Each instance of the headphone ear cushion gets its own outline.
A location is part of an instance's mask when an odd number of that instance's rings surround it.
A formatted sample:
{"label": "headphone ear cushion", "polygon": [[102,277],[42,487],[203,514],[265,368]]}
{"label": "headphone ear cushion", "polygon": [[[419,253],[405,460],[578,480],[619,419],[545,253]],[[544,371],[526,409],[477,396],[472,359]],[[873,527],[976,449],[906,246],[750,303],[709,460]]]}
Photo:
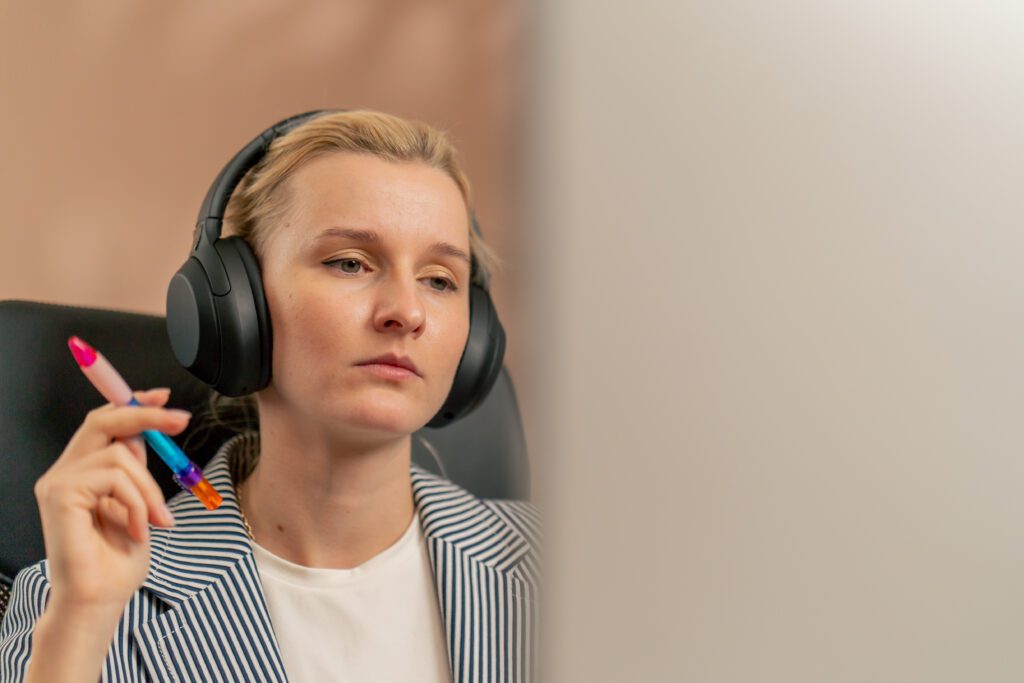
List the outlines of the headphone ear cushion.
{"label": "headphone ear cushion", "polygon": [[441,428],[469,414],[485,399],[494,385],[501,371],[506,343],[506,336],[497,314],[497,310],[487,290],[475,284],[470,287],[470,326],[466,344],[446,401],[438,412],[426,426],[432,428]]}
{"label": "headphone ear cushion", "polygon": [[212,387],[226,396],[241,396],[260,390],[268,385],[271,377],[272,339],[272,328],[258,260],[247,242],[239,236],[218,239],[214,246],[224,265],[230,286],[228,293],[215,299],[220,330],[221,373]]}
{"label": "headphone ear cushion", "polygon": [[210,385],[216,382],[221,370],[221,344],[217,314],[217,307],[206,271],[198,258],[191,256],[177,271],[168,285],[166,301],[166,326],[172,350],[179,363],[201,381]]}

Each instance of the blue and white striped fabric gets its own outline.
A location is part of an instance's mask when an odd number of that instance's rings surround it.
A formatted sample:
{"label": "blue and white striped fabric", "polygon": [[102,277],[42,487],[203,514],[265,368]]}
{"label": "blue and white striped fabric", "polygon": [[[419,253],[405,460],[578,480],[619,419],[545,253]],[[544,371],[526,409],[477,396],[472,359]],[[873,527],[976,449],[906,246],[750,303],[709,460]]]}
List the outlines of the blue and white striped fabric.
{"label": "blue and white striped fabric", "polygon": [[[178,524],[170,529],[151,527],[151,562],[147,579],[126,606],[102,670],[102,681],[157,681],[164,683],[191,681],[287,681],[251,548],[234,495],[232,476],[238,458],[258,445],[258,434],[249,431],[227,441],[204,469],[209,481],[225,498],[217,511],[206,510],[192,494],[178,493],[169,503]],[[538,652],[537,623],[539,526],[536,511],[528,502],[480,499],[455,484],[413,465],[411,470],[414,501],[431,557],[454,682],[534,680]],[[33,626],[43,611],[50,593],[46,559],[17,573],[9,609],[0,628],[0,682],[22,681],[30,652]],[[344,673],[345,662],[338,660],[339,675]]]}

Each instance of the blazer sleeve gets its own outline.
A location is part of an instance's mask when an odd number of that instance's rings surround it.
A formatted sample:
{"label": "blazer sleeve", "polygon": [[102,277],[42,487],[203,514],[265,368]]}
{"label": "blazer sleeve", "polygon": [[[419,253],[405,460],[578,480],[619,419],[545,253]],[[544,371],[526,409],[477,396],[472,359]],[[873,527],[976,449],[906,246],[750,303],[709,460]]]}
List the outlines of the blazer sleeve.
{"label": "blazer sleeve", "polygon": [[44,560],[21,570],[15,577],[8,607],[0,626],[0,683],[16,683],[24,679],[31,648],[32,637],[35,626],[45,609],[50,593],[50,583],[43,570]]}

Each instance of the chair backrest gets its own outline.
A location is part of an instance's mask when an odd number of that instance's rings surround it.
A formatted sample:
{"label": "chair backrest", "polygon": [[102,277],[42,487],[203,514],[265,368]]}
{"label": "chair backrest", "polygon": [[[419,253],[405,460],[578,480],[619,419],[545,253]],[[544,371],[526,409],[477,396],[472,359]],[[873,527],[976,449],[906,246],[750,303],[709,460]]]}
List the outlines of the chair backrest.
{"label": "chair backrest", "polygon": [[[10,585],[16,572],[46,556],[33,484],[59,456],[88,411],[106,402],[79,370],[67,347],[67,338],[77,334],[105,355],[134,389],[171,386],[169,406],[199,412],[206,404],[210,391],[177,363],[169,343],[163,317],[129,312],[24,301],[0,301],[0,530],[0,618],[4,610],[3,583]],[[529,499],[528,462],[520,415],[511,380],[505,368],[485,401],[469,415],[441,430],[424,429],[414,434],[412,461],[484,498]],[[218,428],[198,436],[191,427],[174,439],[202,467],[233,432]],[[150,470],[168,498],[180,491],[156,455],[150,454]]]}

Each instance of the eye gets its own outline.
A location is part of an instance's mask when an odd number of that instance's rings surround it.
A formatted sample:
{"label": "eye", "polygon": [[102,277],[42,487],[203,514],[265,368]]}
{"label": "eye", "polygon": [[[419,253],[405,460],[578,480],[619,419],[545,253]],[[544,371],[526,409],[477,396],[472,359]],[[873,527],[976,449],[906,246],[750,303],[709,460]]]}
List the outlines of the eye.
{"label": "eye", "polygon": [[453,292],[458,290],[458,288],[453,281],[448,278],[443,277],[439,276],[435,276],[428,279],[432,281],[432,285],[439,282],[447,285],[445,289],[440,289],[434,288],[441,292]]}
{"label": "eye", "polygon": [[[358,267],[365,264],[359,259],[349,257],[351,258],[337,259],[325,262],[325,265],[332,266],[335,264],[342,264],[337,269],[344,273],[351,274],[355,274],[359,272]],[[356,270],[350,270],[345,267],[356,263]]]}
{"label": "eye", "polygon": [[[359,267],[365,267],[365,263],[361,259],[350,257],[324,262],[324,265],[330,266],[343,273],[352,275],[359,274]],[[434,276],[425,278],[431,282],[431,288],[440,293],[451,293],[458,291],[459,287],[450,278],[439,276]]]}

